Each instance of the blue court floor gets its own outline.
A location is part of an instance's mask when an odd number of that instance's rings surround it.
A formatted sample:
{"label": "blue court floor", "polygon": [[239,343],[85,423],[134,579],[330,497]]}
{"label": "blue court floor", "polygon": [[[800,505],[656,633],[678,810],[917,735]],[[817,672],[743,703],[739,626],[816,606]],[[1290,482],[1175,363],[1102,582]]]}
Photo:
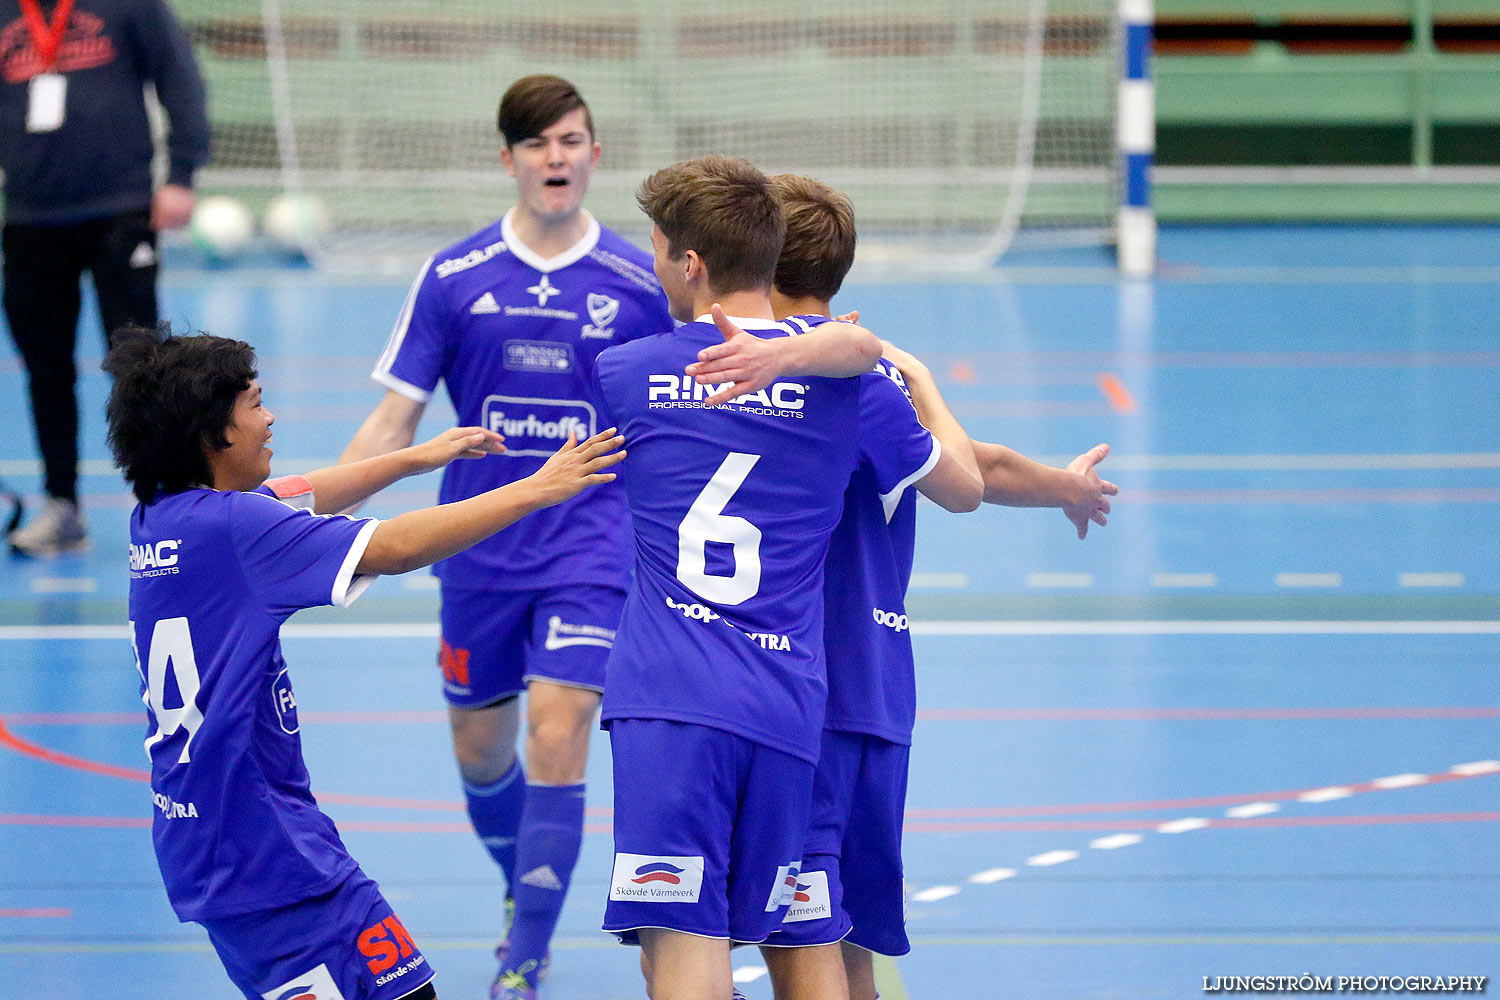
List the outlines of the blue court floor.
{"label": "blue court floor", "polygon": [[[984,276],[945,282],[859,272],[834,305],[926,359],[969,433],[1059,465],[1102,440],[1114,449],[1101,471],[1121,487],[1109,525],[1080,542],[1056,511],[986,509],[955,517],[924,504],[911,598],[921,698],[907,821],[908,918],[915,950],[882,973],[889,1000],[1064,1000],[1204,996],[1205,976],[1489,976],[1500,973],[1500,243],[1495,227],[1167,229],[1155,282],[1120,281],[1103,257],[1077,252],[1022,255]],[[104,448],[98,334],[91,314],[82,329],[84,497],[95,546],[85,555],[0,566],[0,975],[17,995],[44,998],[235,998],[202,932],[172,917],[151,855],[143,714],[124,624],[127,494]],[[284,631],[315,790],[433,963],[444,999],[485,996],[500,919],[501,880],[465,822],[435,670],[436,595],[425,573],[381,581],[353,608],[302,613]],[[381,393],[366,377],[405,294],[408,279],[177,266],[165,278],[164,317],[257,346],[281,474],[331,463]],[[584,852],[559,928],[546,1000],[640,1000],[634,954],[597,931],[611,862],[608,739],[601,733],[591,757]],[[39,487],[20,364],[0,356],[0,477],[33,496]],[[434,500],[436,476],[401,483],[368,509],[382,517]],[[771,997],[758,954],[735,954],[739,987],[753,1000]],[[422,431],[436,433],[452,414],[436,401]]]}

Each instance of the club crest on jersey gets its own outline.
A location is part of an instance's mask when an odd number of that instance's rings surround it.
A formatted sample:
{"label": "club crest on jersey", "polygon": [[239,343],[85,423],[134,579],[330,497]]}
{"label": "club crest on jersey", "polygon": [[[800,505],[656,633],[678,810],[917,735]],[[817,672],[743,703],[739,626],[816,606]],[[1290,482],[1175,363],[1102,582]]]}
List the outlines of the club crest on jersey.
{"label": "club crest on jersey", "polygon": [[624,853],[616,853],[610,900],[646,902],[698,902],[704,871],[704,857],[653,856]]}
{"label": "club crest on jersey", "polygon": [[818,871],[799,875],[796,884],[792,900],[782,922],[800,922],[830,918],[832,914],[831,900],[828,888],[826,872]]}
{"label": "club crest on jersey", "polygon": [[486,397],[483,406],[482,425],[505,436],[506,456],[533,456],[548,457],[563,445],[571,431],[580,442],[595,433],[596,411],[592,405],[583,400],[560,400],[493,395]]}
{"label": "club crest on jersey", "polygon": [[326,964],[321,964],[307,972],[288,981],[284,984],[262,994],[263,1000],[346,1000],[334,982]]}
{"label": "club crest on jersey", "polygon": [[281,729],[288,735],[294,735],[300,730],[297,714],[297,706],[287,671],[285,667],[272,683],[271,693]]}
{"label": "club crest on jersey", "polygon": [[619,300],[597,293],[588,293],[586,304],[591,323],[582,326],[581,337],[586,338],[613,339],[615,331],[609,326],[617,318],[620,305]]}

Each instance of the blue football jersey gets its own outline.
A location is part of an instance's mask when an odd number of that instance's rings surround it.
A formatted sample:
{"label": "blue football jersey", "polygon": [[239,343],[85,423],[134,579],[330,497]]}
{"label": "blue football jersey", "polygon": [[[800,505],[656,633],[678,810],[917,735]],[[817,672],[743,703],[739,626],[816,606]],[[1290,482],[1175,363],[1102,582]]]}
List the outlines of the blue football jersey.
{"label": "blue football jersey", "polygon": [[[825,583],[825,639],[828,685],[826,729],[872,734],[895,743],[910,745],[916,705],[914,658],[904,602],[913,562],[916,524],[916,493],[912,485],[930,472],[941,454],[939,444],[919,421],[898,369],[882,359],[862,388],[858,428],[862,456],[845,493],[843,514],[831,540]],[[897,436],[909,461],[902,467],[880,462],[865,447],[870,440],[882,441]]]}
{"label": "blue football jersey", "polygon": [[[625,436],[628,457],[619,467],[636,530],[636,577],[608,663],[602,719],[657,718],[714,726],[815,763],[818,755],[825,696],[823,637],[823,572],[828,540],[839,519],[844,492],[863,447],[870,451],[882,477],[897,481],[910,461],[898,436],[879,433],[862,442],[850,433],[859,415],[861,396],[875,374],[853,379],[788,378],[720,407],[705,410],[701,401],[713,391],[681,373],[703,347],[723,340],[714,324],[700,320],[673,332],[606,351],[597,373],[605,406]],[[763,320],[735,320],[763,337],[790,334],[793,328]]]}
{"label": "blue football jersey", "polygon": [[[372,376],[380,384],[418,402],[427,403],[440,379],[450,396],[460,425],[485,426],[505,435],[505,454],[450,464],[443,473],[440,502],[464,499],[533,474],[574,430],[580,440],[602,429],[592,378],[596,356],[606,347],[672,329],[673,324],[649,255],[591,220],[582,241],[558,257],[541,259],[514,236],[508,213],[501,221],[439,253],[422,268]],[[448,587],[520,591],[582,582],[627,587],[631,555],[624,495],[618,484],[605,484],[586,491],[437,564],[435,571]]]}
{"label": "blue football jersey", "polygon": [[154,844],[170,902],[182,921],[233,915],[288,904],[331,890],[355,868],[332,823],[316,806],[302,756],[296,705],[279,642],[281,623],[298,608],[351,603],[373,578],[353,575],[378,521],[319,515],[282,503],[264,486],[255,493],[190,489],[135,508],[131,518],[129,613],[149,725],[145,746],[151,762]]}

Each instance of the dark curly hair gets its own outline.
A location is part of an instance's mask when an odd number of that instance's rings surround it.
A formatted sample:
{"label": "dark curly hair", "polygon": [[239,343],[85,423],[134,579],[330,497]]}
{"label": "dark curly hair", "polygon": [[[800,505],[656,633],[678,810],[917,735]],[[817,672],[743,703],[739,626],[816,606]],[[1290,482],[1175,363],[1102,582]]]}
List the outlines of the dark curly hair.
{"label": "dark curly hair", "polygon": [[101,367],[115,379],[106,407],[109,445],[137,500],[148,505],[160,495],[212,484],[206,450],[228,447],[225,432],[230,423],[236,398],[257,376],[255,351],[245,342],[203,334],[176,336],[165,325],[157,330],[132,325],[116,330]]}

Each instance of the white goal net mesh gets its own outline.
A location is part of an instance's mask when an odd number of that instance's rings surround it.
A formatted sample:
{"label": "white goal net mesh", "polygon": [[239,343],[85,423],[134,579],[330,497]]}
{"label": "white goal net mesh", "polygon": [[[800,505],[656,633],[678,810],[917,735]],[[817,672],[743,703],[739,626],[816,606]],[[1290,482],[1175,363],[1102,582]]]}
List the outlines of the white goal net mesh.
{"label": "white goal net mesh", "polygon": [[304,192],[325,204],[332,225],[318,248],[331,255],[426,251],[493,220],[511,201],[511,184],[499,165],[495,115],[500,93],[522,75],[547,71],[571,79],[589,102],[604,153],[587,205],[604,223],[637,235],[646,227],[632,197],[642,177],[665,164],[712,152],[743,155],[767,171],[813,175],[851,195],[861,230],[861,254],[999,256],[1013,239],[1108,241],[1116,206],[1115,119],[1119,39],[1112,0],[835,0],[808,5],[789,0],[730,0],[709,6],[677,0],[587,0],[567,4],[526,0],[179,0],[178,11],[194,40],[209,85],[216,157],[199,182],[204,193],[233,195],[257,212],[281,191]]}

